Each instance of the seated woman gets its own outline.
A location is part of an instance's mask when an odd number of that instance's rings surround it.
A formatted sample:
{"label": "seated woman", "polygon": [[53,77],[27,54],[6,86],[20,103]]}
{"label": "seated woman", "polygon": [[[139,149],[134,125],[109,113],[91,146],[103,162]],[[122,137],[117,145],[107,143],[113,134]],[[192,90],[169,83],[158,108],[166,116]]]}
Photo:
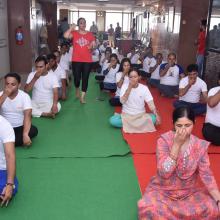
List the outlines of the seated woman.
{"label": "seated woman", "polygon": [[103,90],[108,90],[114,92],[115,92],[117,88],[116,83],[116,74],[118,71],[120,66],[118,60],[117,55],[115,54],[111,54],[110,57],[110,63],[107,64],[105,69],[103,71],[103,75],[105,76],[103,82],[100,83],[100,89]]}
{"label": "seated woman", "polygon": [[[129,83],[122,86],[120,96],[120,101],[122,104],[122,114],[115,115],[110,118],[110,124],[115,127],[123,127],[124,132],[129,133],[139,133],[152,132],[156,130],[154,124],[160,124],[160,117],[153,102],[153,98],[147,86],[139,83],[141,77],[138,70],[131,70],[129,73]],[[145,104],[146,102],[153,114],[146,113]]]}
{"label": "seated woman", "polygon": [[[173,130],[161,135],[157,143],[157,175],[151,178],[150,182],[142,198],[138,203],[139,215],[139,220],[168,219],[200,219],[198,220],[218,219],[220,206],[220,194],[215,180],[209,166],[209,159],[207,151],[208,149],[209,143],[196,137],[192,133],[195,118],[193,110],[187,107],[179,107],[173,111],[173,120],[174,130]],[[199,177],[205,185],[201,187],[201,182],[199,181]]]}
{"label": "seated woman", "polygon": [[131,63],[130,59],[126,58],[124,58],[121,63],[120,66],[119,71],[120,72],[116,73],[116,80],[117,88],[115,96],[109,100],[110,105],[115,106],[121,106],[120,97],[120,92],[121,88],[124,83],[128,84],[129,82],[128,72],[129,72],[131,67]]}
{"label": "seated woman", "polygon": [[15,158],[15,149],[14,145],[15,139],[15,135],[12,127],[8,121],[0,115],[0,125],[1,123],[0,130],[0,204],[1,206],[5,205],[7,206],[12,197],[16,194],[18,186],[18,182],[16,177],[15,176],[16,165]]}
{"label": "seated woman", "polygon": [[218,82],[219,86],[213,88],[209,91],[208,96],[208,101],[206,117],[205,122],[202,129],[203,135],[207,141],[209,141],[214,144],[218,146],[220,146],[220,102],[220,73],[219,76]]}

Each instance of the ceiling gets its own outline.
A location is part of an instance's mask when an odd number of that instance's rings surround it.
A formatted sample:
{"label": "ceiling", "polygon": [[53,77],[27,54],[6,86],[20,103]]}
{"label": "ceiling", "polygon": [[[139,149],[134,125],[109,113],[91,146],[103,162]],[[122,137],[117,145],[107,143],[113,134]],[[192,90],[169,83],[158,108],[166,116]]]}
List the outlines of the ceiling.
{"label": "ceiling", "polygon": [[72,8],[85,9],[103,10],[101,9],[107,10],[132,11],[136,9],[134,8],[140,7],[136,5],[136,0],[110,0],[105,2],[101,2],[97,0],[40,0],[42,1],[57,2],[60,8]]}

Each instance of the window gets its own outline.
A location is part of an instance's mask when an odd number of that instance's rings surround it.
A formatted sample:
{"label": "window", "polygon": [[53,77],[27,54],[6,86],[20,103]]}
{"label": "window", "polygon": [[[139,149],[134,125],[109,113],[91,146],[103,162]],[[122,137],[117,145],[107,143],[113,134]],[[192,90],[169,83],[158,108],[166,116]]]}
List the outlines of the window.
{"label": "window", "polygon": [[131,13],[123,13],[123,32],[129,32],[131,27]]}
{"label": "window", "polygon": [[114,30],[117,25],[117,22],[119,22],[119,26],[123,27],[122,26],[122,13],[120,12],[106,12],[106,17],[105,28],[106,32],[110,27],[110,23],[111,25],[112,23]]}
{"label": "window", "polygon": [[94,11],[70,11],[70,18],[69,22],[70,24],[75,23],[76,25],[78,18],[82,17],[85,18],[86,22],[86,29],[89,30],[91,25],[92,25],[93,20],[95,23],[96,21],[96,12]]}

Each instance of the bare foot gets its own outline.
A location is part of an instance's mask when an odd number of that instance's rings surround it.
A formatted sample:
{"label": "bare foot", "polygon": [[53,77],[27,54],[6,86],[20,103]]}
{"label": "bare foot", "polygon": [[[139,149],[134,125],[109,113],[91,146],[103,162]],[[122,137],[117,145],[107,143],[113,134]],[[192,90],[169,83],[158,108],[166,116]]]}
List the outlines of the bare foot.
{"label": "bare foot", "polygon": [[80,89],[78,88],[76,88],[75,92],[75,96],[78,100],[80,97]]}
{"label": "bare foot", "polygon": [[54,119],[55,118],[55,114],[51,112],[47,113],[42,113],[41,117],[42,115],[42,117],[46,117]]}
{"label": "bare foot", "polygon": [[80,100],[81,104],[86,104],[86,103],[85,99],[81,97]]}

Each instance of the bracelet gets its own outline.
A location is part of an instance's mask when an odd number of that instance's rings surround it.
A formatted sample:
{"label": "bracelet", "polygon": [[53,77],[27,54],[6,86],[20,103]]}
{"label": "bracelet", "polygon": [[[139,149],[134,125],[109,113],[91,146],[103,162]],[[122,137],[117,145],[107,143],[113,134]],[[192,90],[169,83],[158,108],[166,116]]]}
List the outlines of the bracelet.
{"label": "bracelet", "polygon": [[216,201],[217,207],[220,202],[220,200],[218,200]]}
{"label": "bracelet", "polygon": [[15,190],[15,185],[12,183],[6,183],[6,186],[11,186],[13,190],[14,188]]}

